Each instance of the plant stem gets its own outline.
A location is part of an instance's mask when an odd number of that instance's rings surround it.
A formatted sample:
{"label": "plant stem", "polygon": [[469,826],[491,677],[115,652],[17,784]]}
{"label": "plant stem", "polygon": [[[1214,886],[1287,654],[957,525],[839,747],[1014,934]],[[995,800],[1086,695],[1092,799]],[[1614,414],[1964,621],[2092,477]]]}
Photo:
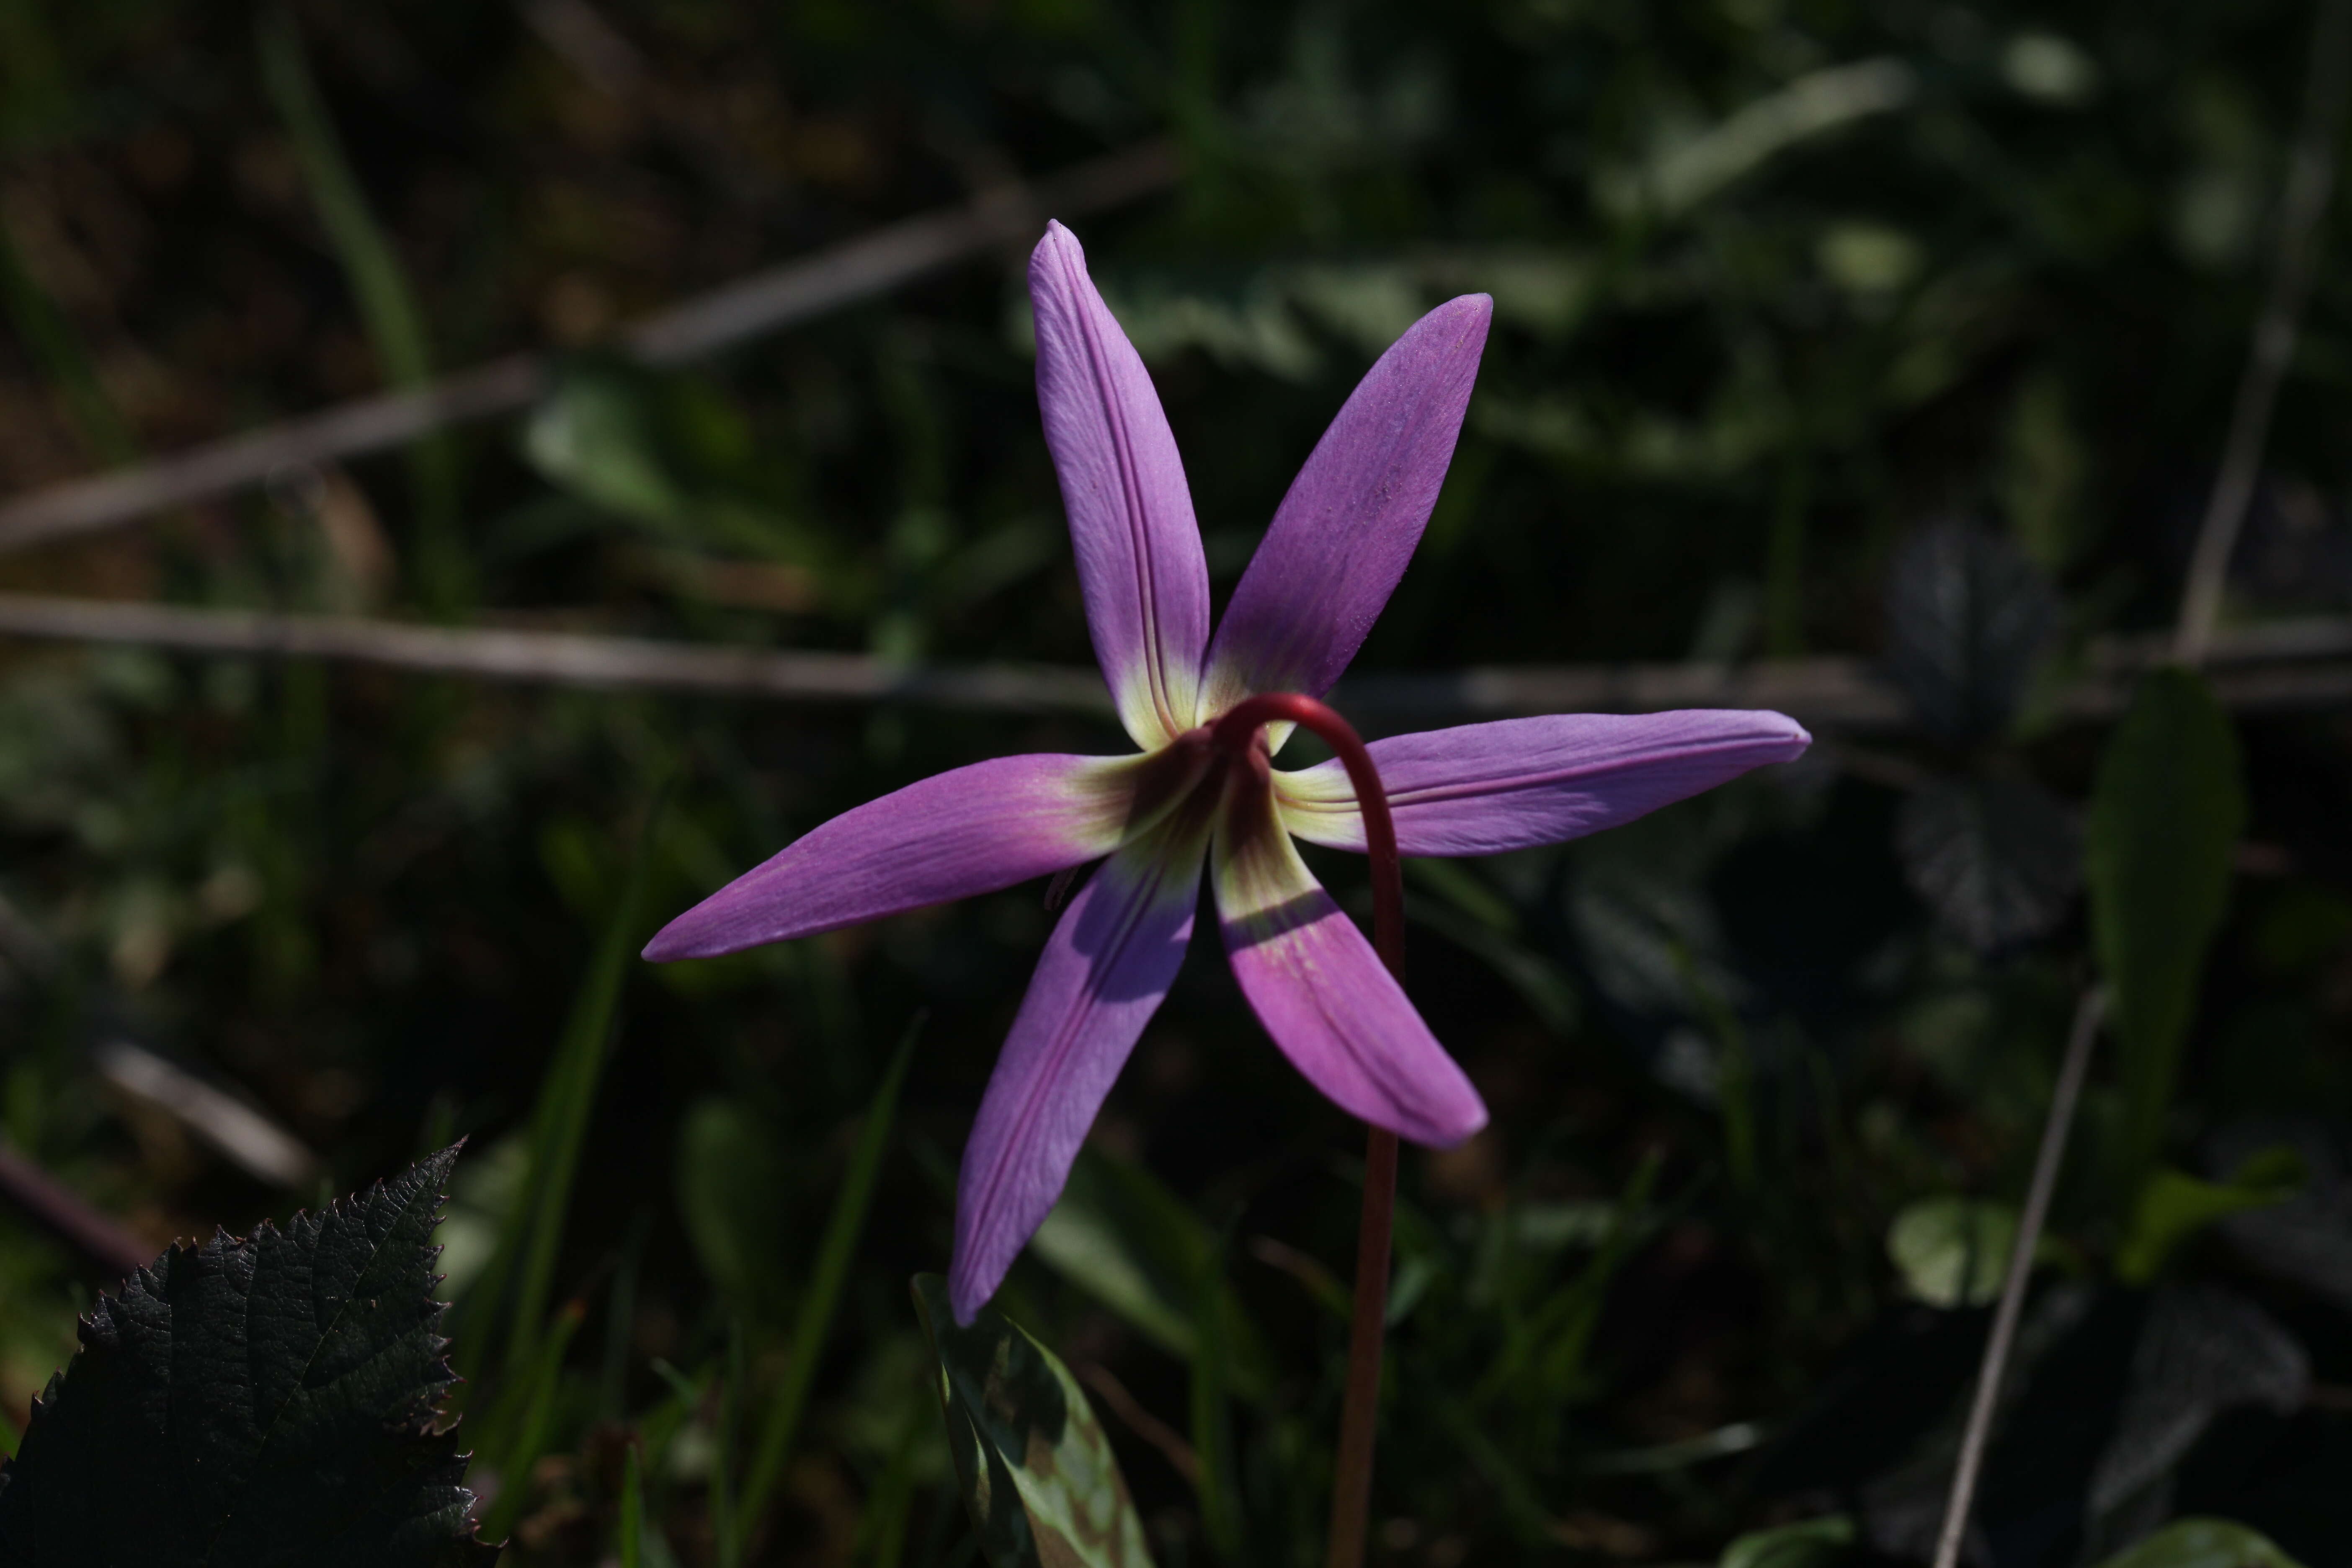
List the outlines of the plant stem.
{"label": "plant stem", "polygon": [[1399,1145],[1397,1134],[1372,1125],[1368,1131],[1349,1361],[1335,1471],[1327,1568],[1358,1568],[1365,1556],[1381,1378]]}
{"label": "plant stem", "polygon": [[[1333,1488],[1327,1568],[1360,1568],[1366,1550],[1386,1313],[1399,1146],[1394,1131],[1369,1126],[1349,1356]],[[1329,745],[1349,773],[1362,818],[1373,886],[1375,949],[1401,987],[1403,981],[1403,912],[1402,864],[1390,805],[1369,752],[1352,726],[1327,705],[1297,693],[1252,696],[1219,718],[1214,737],[1221,745],[1248,744],[1265,723],[1289,721],[1308,730]]]}
{"label": "plant stem", "polygon": [[2236,395],[2221,463],[2199,531],[2177,623],[2175,656],[2183,665],[2200,665],[2209,654],[2227,582],[2228,567],[2260,477],[2261,463],[2278,390],[2294,355],[2301,321],[2315,274],[2318,230],[2329,200],[2352,76],[2352,0],[2322,0],[2315,20],[2302,121],[2278,214],[2278,238],[2271,285]]}
{"label": "plant stem", "polygon": [[1957,1568],[2008,1361],[2012,1352],[2024,1295],[2106,1002],[2104,987],[2093,987],[2079,1005],[2039,1149],[2026,1202],[1968,1419],[1933,1563],[1935,1568]]}

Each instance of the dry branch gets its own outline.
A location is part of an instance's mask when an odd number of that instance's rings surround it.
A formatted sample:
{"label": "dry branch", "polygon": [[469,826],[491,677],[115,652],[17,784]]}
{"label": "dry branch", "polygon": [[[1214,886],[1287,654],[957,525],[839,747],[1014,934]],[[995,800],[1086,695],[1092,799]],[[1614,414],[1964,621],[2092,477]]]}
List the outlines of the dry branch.
{"label": "dry branch", "polygon": [[[1090,668],[1003,664],[919,669],[866,655],[717,646],[582,633],[434,626],[359,617],[289,615],[0,594],[0,637],[131,645],[190,653],[319,658],[481,679],[597,689],[674,691],[813,702],[908,702],[950,709],[1109,715],[1111,706],[1098,673]],[[1822,656],[1743,664],[1654,663],[1473,668],[1447,674],[1364,674],[1344,681],[1333,700],[1370,730],[1573,710],[1637,712],[1700,707],[1769,707],[1829,731],[1888,733],[1911,723],[1904,697],[1867,658]],[[2352,704],[2352,621],[2318,620],[2254,627],[2215,641],[2210,675],[2221,700],[2237,710],[2305,710]],[[2166,639],[2117,639],[2093,647],[2084,672],[2057,694],[2053,711],[2060,720],[2096,722],[2122,711],[2136,672],[2169,656]]]}
{"label": "dry branch", "polygon": [[116,1219],[93,1205],[28,1157],[0,1142],[0,1198],[75,1251],[109,1280],[124,1278],[153,1260],[160,1249],[149,1246]]}
{"label": "dry branch", "polygon": [[2352,94],[2352,0],[2323,0],[2316,17],[2308,67],[2304,113],[2279,209],[2277,250],[2270,287],[2236,395],[2221,463],[2200,527],[2178,616],[2176,658],[2194,667],[2208,658],[2234,549],[2255,489],[2277,394],[2291,363],[2315,273],[2320,225],[2332,193],[2347,100]]}
{"label": "dry branch", "polygon": [[[1173,152],[1155,142],[1107,156],[1039,184],[987,192],[966,205],[910,218],[688,300],[621,332],[622,349],[650,365],[677,365],[882,292],[1029,235],[1050,215],[1075,216],[1118,205],[1171,184],[1177,173]],[[146,514],[209,499],[262,481],[283,468],[325,464],[392,448],[446,426],[497,416],[529,406],[548,386],[551,362],[540,355],[520,353],[443,379],[425,390],[374,395],[117,472],[57,486],[0,504],[0,552],[117,527]]]}

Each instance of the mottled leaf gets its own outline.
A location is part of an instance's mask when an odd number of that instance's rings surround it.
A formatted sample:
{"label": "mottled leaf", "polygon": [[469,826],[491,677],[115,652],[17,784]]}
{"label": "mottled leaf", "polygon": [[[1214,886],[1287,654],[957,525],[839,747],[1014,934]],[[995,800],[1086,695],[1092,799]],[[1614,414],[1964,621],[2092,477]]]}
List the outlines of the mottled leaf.
{"label": "mottled leaf", "polygon": [[2063,917],[2081,879],[2081,837],[2062,804],[2030,779],[1997,778],[1937,779],[1906,797],[1897,818],[1895,837],[1908,883],[1946,928],[1979,952],[1993,952],[2045,934]]}
{"label": "mottled leaf", "polygon": [[2168,1286],[2153,1292],[2134,1349],[2129,1379],[2113,1430],[2091,1478],[2086,1505],[2094,1520],[2112,1514],[2141,1499],[2178,1464],[2219,1414],[2231,1408],[2252,1405],[2285,1415],[2303,1405],[2311,1379],[2310,1359],[2300,1342],[2264,1310],[2240,1295],[2212,1285]]}
{"label": "mottled leaf", "polygon": [[241,1568],[482,1568],[498,1553],[475,1539],[456,1435],[433,1429],[437,1395],[450,1383],[434,1289],[432,1233],[454,1148],[320,1214],[166,1252],[81,1321],[81,1350],[37,1402],[17,1456],[0,1473],[0,1564],[237,1565]]}
{"label": "mottled leaf", "polygon": [[939,1362],[939,1385],[953,1463],[984,1554],[992,1568],[1143,1568],[1152,1560],[1109,1445],[1074,1376],[1049,1351],[988,1305],[967,1328],[955,1323],[944,1280],[926,1274],[913,1282],[916,1303]]}
{"label": "mottled leaf", "polygon": [[2053,590],[2028,557],[2004,536],[1960,521],[1943,521],[1920,530],[1898,551],[1888,583],[1885,608],[1887,672],[1906,694],[1924,728],[1946,740],[1965,741],[2000,734],[2014,718],[2039,658],[2057,625],[2057,602]]}

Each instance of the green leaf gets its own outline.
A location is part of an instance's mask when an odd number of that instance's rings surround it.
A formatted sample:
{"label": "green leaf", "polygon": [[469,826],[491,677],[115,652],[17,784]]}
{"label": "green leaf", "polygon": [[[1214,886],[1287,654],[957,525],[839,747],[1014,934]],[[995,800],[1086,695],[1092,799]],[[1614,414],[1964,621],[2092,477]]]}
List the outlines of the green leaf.
{"label": "green leaf", "polygon": [[2120,1192],[2136,1194],[2161,1149],[2184,1038],[2191,1016],[2206,952],[2224,910],[2232,851],[2246,817],[2238,750],[2229,720],[2200,679],[2189,671],[2168,668],[2144,677],[2129,711],[2106,745],[2098,768],[2086,824],[2085,865],[2095,951],[2112,994],[2125,1114],[2113,1173]]}
{"label": "green leaf", "polygon": [[1073,1375],[1048,1350],[991,1307],[983,1307],[968,1328],[956,1325],[943,1279],[925,1274],[913,1280],[915,1300],[940,1365],[939,1385],[953,1465],[990,1568],[1138,1568],[1151,1562],[1141,1529],[1108,1441]]}
{"label": "green leaf", "polygon": [[743,1489],[742,1525],[746,1537],[754,1531],[789,1456],[848,1276],[848,1269],[869,1213],[883,1157],[889,1147],[900,1090],[927,1014],[919,1011],[908,1022],[883,1080],[874,1095],[822,1238],[794,1324],[784,1382],[768,1410]]}
{"label": "green leaf", "polygon": [[[1253,1403],[1263,1402],[1271,1386],[1270,1356],[1229,1283],[1203,1284],[1222,1272],[1223,1253],[1216,1235],[1184,1202],[1139,1164],[1082,1147],[1062,1195],[1030,1244],[1038,1256],[1165,1351],[1190,1361],[1206,1337],[1225,1347],[1224,1383],[1235,1394]],[[1222,1318],[1203,1335],[1202,1315],[1212,1310]]]}
{"label": "green leaf", "polygon": [[1854,1520],[1842,1513],[1751,1531],[1737,1538],[1725,1548],[1718,1568],[1821,1568],[1843,1559],[1857,1540]]}
{"label": "green leaf", "polygon": [[789,1299],[783,1267],[788,1222],[785,1207],[790,1188],[779,1135],[759,1111],[734,1099],[709,1095],[692,1104],[679,1125],[675,1184],[678,1212],[698,1262],[710,1280],[737,1310],[755,1322],[778,1318]]}
{"label": "green leaf", "polygon": [[2003,1204],[1947,1196],[1916,1201],[1904,1207],[1890,1226],[1886,1243],[1888,1255],[1913,1297],[1939,1308],[1984,1305],[1998,1296],[2017,1239],[2018,1217],[2015,1208]]}
{"label": "green leaf", "polygon": [[[423,390],[432,380],[432,358],[422,311],[398,255],[373,210],[350,163],[323,96],[311,74],[293,14],[282,5],[262,12],[256,25],[262,79],[287,127],[314,209],[331,241],[387,383],[406,390]],[[411,463],[422,521],[424,548],[418,563],[427,595],[445,612],[466,592],[469,571],[457,533],[461,488],[456,447],[446,432],[421,437],[412,447]]]}
{"label": "green leaf", "polygon": [[105,387],[88,348],[72,323],[25,266],[5,225],[0,225],[0,310],[22,343],[51,380],[89,447],[110,467],[134,461],[140,451],[137,438]]}
{"label": "green leaf", "polygon": [[623,373],[595,364],[569,368],[527,421],[522,440],[524,457],[543,477],[611,512],[661,531],[685,535],[693,502],[687,487],[674,477],[656,441],[656,422],[635,382]]}
{"label": "green leaf", "polygon": [[494,1458],[502,1484],[485,1518],[484,1528],[493,1536],[504,1538],[520,1518],[534,1491],[530,1479],[535,1463],[546,1450],[569,1346],[585,1313],[585,1304],[575,1300],[560,1311],[537,1348],[537,1363],[514,1384],[519,1392],[518,1415],[507,1447]]}
{"label": "green leaf", "polygon": [[2190,1518],[2173,1521],[2103,1563],[2099,1568],[2303,1568],[2301,1564],[2262,1533],[2243,1525],[2220,1519]]}
{"label": "green leaf", "polygon": [[436,1399],[452,1380],[438,1328],[431,1237],[454,1147],[317,1215],[298,1215],[282,1232],[265,1223],[245,1240],[220,1234],[200,1247],[174,1247],[96,1306],[80,1325],[82,1348],[36,1404],[18,1454],[0,1473],[0,1563],[236,1563],[247,1568],[292,1568],[330,1562],[341,1568],[481,1568],[498,1554],[475,1538],[456,1435],[433,1429]]}
{"label": "green leaf", "polygon": [[[470,1379],[480,1372],[510,1284],[515,1289],[502,1371],[525,1378],[539,1361],[537,1344],[549,1329],[548,1307],[558,1255],[587,1131],[616,1028],[620,998],[634,964],[651,856],[668,798],[665,789],[650,806],[630,867],[543,1078],[530,1130],[523,1197],[506,1216],[496,1249],[484,1269],[479,1295],[469,1300],[457,1360],[461,1374]],[[492,1411],[485,1443],[503,1437],[511,1407],[503,1390],[500,1405]]]}
{"label": "green leaf", "polygon": [[2126,1284],[2142,1285],[2151,1282],[2180,1247],[2205,1229],[2232,1215],[2284,1202],[2303,1187],[2308,1173],[2303,1157],[2291,1147],[2281,1145],[2259,1151],[2247,1158],[2227,1182],[2210,1182],[2163,1165],[2156,1169],[2140,1190],[2130,1227],[2116,1254],[2116,1275]]}
{"label": "green leaf", "polygon": [[624,1475],[616,1530],[619,1568],[642,1568],[645,1525],[645,1500],[639,1447],[633,1442],[625,1448]]}

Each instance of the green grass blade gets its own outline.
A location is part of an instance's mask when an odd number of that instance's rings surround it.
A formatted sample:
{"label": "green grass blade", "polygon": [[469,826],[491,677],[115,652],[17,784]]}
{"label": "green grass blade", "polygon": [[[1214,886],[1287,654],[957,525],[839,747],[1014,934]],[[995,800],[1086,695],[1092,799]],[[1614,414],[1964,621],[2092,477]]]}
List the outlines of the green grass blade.
{"label": "green grass blade", "polygon": [[[433,363],[420,309],[400,260],[366,200],[309,65],[294,17],[283,5],[263,10],[256,25],[263,82],[289,131],[313,206],[337,257],[386,379],[395,387],[414,390],[430,384]],[[445,435],[420,439],[410,454],[421,529],[418,574],[428,604],[437,611],[453,611],[465,596],[466,571],[458,538],[458,483],[455,447]]]}
{"label": "green grass blade", "polygon": [[744,1486],[740,1510],[745,1533],[756,1529],[789,1457],[818,1363],[871,1203],[876,1181],[892,1131],[898,1096],[925,1015],[919,1013],[909,1022],[883,1080],[870,1105],[845,1180],[831,1214],[793,1332],[783,1384],[769,1409]]}
{"label": "green grass blade", "polygon": [[1192,1294],[1196,1350],[1190,1365],[1189,1410],[1192,1445],[1200,1464],[1196,1490],[1205,1535],[1212,1552],[1223,1562],[1237,1561],[1244,1542],[1238,1487],[1235,1479],[1228,1372],[1232,1358],[1228,1293],[1223,1266],[1225,1249],[1221,1237],[1218,1246],[1199,1264]]}
{"label": "green grass blade", "polygon": [[509,1364],[526,1364],[545,1310],[583,1146],[616,1026],[619,998],[636,951],[653,837],[663,808],[658,800],[652,810],[625,883],[551,1067],[543,1123],[536,1129],[530,1191],[533,1196],[523,1268],[509,1341]]}
{"label": "green grass blade", "polygon": [[867,1568],[898,1568],[903,1559],[915,1498],[918,1458],[932,1426],[919,1405],[904,1423],[885,1469],[873,1487],[862,1511],[851,1559]]}
{"label": "green grass blade", "polygon": [[716,1447],[711,1479],[710,1510],[714,1533],[714,1555],[718,1568],[740,1568],[745,1534],[742,1519],[734,1503],[732,1488],[740,1428],[747,1363],[741,1319],[730,1319],[727,1363],[720,1395]]}
{"label": "green grass blade", "polygon": [[70,323],[24,264],[4,225],[0,225],[0,309],[46,374],[57,384],[68,411],[84,439],[105,464],[126,464],[140,456],[136,437],[100,383],[89,352]]}
{"label": "green grass blade", "polygon": [[482,1532],[486,1539],[501,1540],[509,1534],[528,1498],[530,1472],[545,1448],[556,1395],[561,1384],[564,1358],[572,1337],[585,1315],[585,1304],[575,1300],[562,1313],[541,1345],[516,1436],[499,1468],[501,1487],[483,1522]]}
{"label": "green grass blade", "polygon": [[637,1293],[645,1247],[652,1228],[653,1209],[642,1205],[633,1215],[623,1243],[608,1301],[606,1338],[600,1378],[599,1409],[603,1419],[618,1422],[625,1418],[626,1372],[631,1339],[635,1324]]}
{"label": "green grass blade", "polygon": [[625,1450],[624,1477],[619,1506],[617,1553],[621,1568],[642,1568],[644,1524],[644,1489],[639,1450],[633,1441]]}
{"label": "green grass blade", "polygon": [[529,1196],[508,1215],[496,1252],[475,1292],[478,1306],[456,1356],[457,1373],[470,1381],[479,1378],[517,1268],[521,1284],[515,1292],[503,1366],[529,1367],[544,1315],[581,1151],[614,1034],[619,999],[635,952],[655,837],[666,811],[666,790],[650,808],[627,877],[544,1078],[533,1116],[523,1192]]}

